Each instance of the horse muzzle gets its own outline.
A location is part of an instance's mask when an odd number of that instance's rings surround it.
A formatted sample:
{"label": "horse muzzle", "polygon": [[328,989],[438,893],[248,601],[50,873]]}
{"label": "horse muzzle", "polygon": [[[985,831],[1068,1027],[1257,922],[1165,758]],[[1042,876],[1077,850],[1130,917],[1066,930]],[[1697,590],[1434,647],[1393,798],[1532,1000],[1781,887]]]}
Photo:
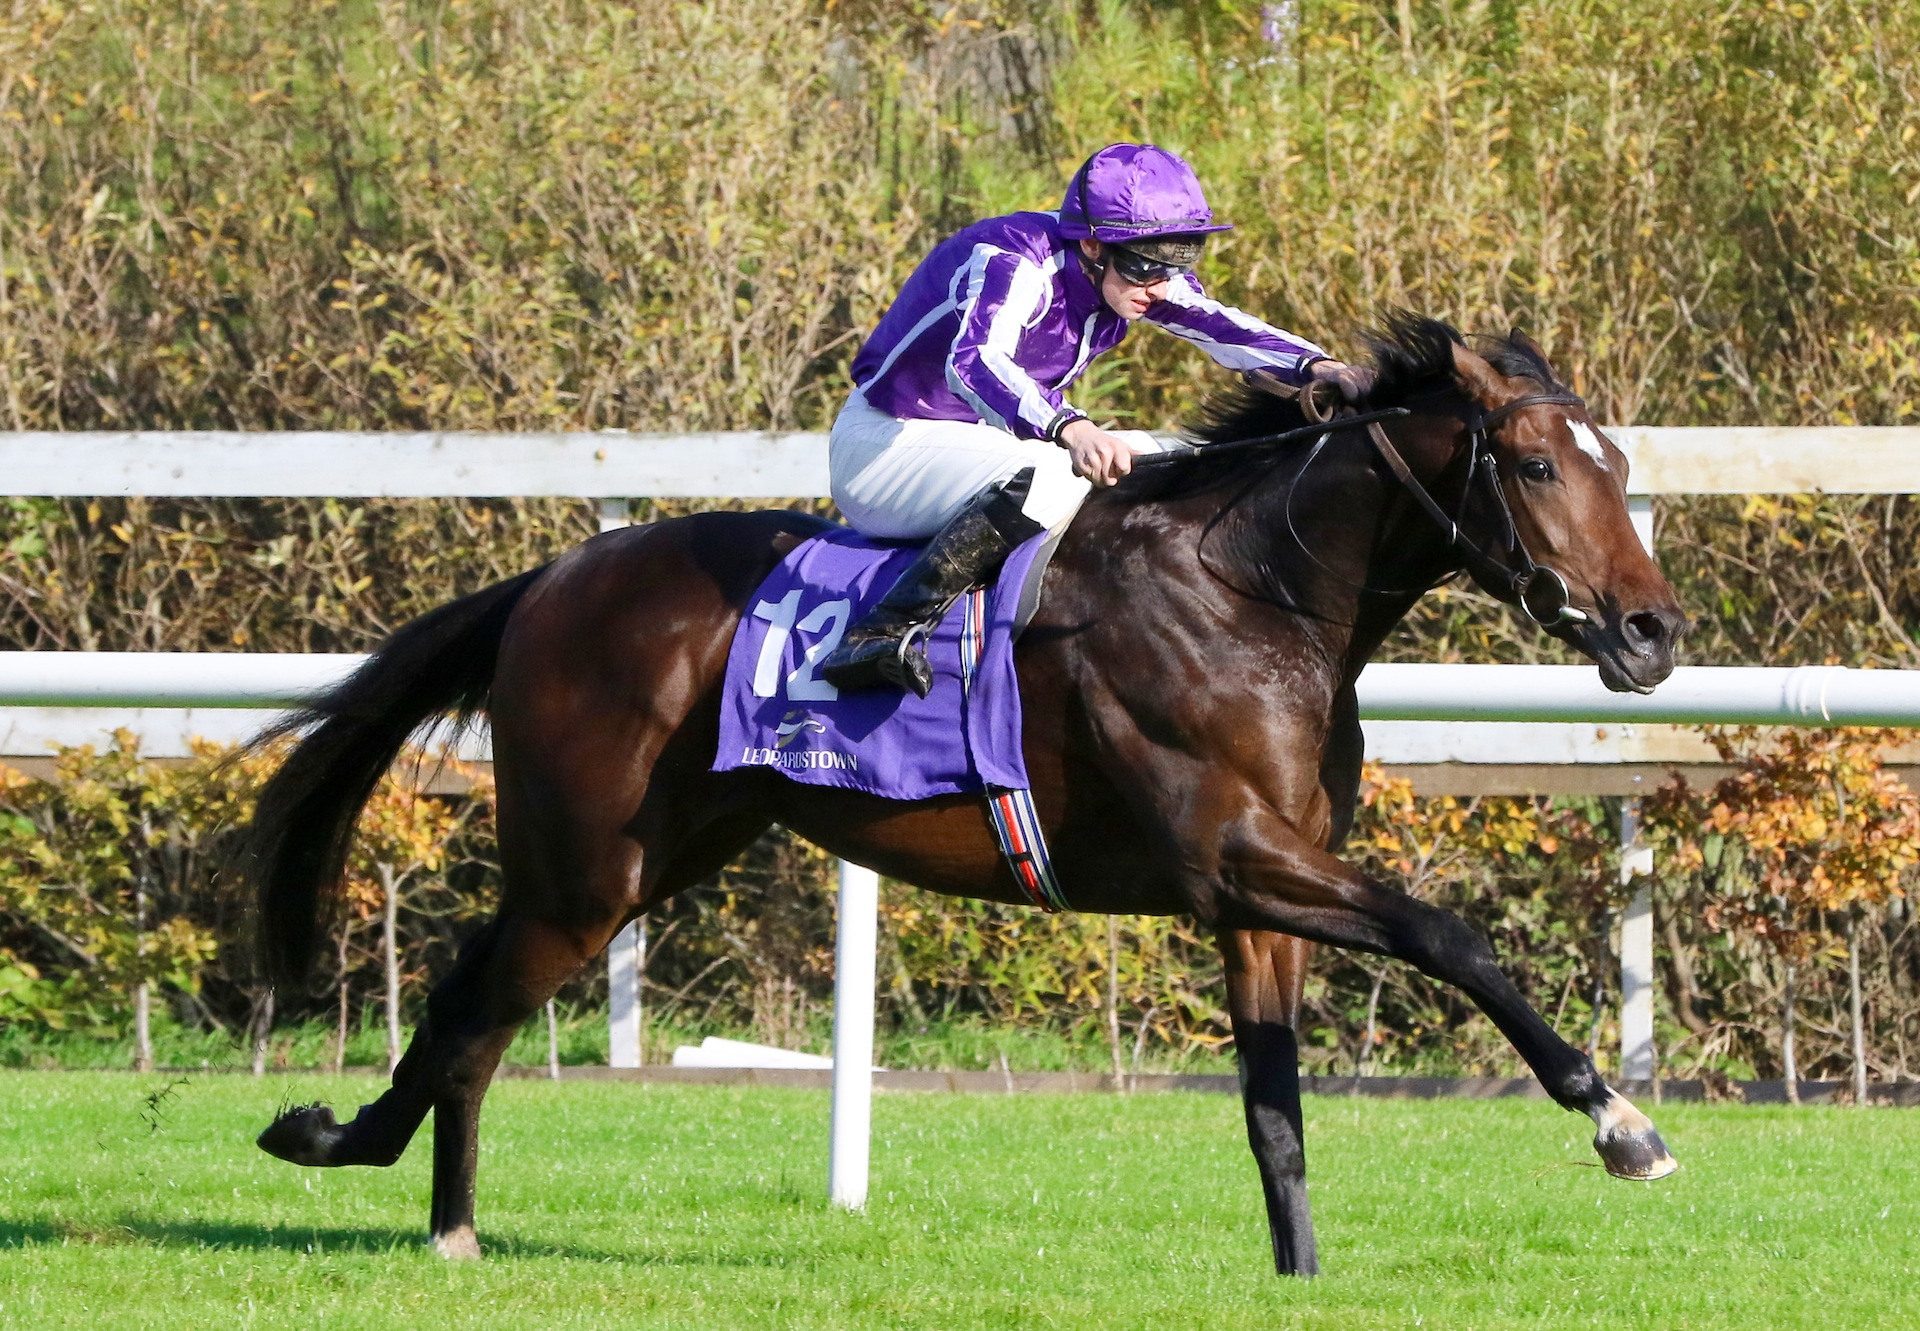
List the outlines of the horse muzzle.
{"label": "horse muzzle", "polygon": [[1675,666],[1677,642],[1687,629],[1687,620],[1676,606],[1653,606],[1620,611],[1604,619],[1590,615],[1586,623],[1577,626],[1571,639],[1596,662],[1603,684],[1611,691],[1648,694],[1671,674]]}

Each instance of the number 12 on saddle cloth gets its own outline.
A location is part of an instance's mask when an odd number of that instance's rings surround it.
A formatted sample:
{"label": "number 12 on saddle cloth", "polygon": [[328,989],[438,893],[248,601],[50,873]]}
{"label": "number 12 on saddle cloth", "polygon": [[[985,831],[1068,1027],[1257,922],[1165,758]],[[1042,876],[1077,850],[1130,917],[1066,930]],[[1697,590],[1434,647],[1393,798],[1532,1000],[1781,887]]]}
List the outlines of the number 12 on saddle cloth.
{"label": "number 12 on saddle cloth", "polygon": [[1049,911],[1064,907],[1031,805],[1021,743],[1021,703],[1012,659],[1024,588],[1043,571],[1045,536],[1028,541],[1007,559],[993,587],[961,597],[926,644],[936,681],[927,699],[889,688],[842,693],[814,673],[848,627],[889,588],[917,553],[917,546],[871,541],[850,532],[835,532],[800,543],[772,571],[749,603],[730,645],[714,771],[764,766],[803,784],[850,788],[886,798],[916,800],[947,794],[981,794],[1015,878],[1036,904]]}

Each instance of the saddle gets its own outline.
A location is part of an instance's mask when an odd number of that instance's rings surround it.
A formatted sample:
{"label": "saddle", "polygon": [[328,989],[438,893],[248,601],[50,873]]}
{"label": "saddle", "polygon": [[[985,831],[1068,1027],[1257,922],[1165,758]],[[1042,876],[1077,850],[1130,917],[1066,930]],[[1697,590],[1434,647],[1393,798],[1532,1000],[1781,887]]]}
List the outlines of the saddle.
{"label": "saddle", "polygon": [[983,796],[1016,878],[1038,905],[1050,910],[1064,906],[1045,856],[1044,841],[1032,809],[1021,741],[1021,710],[1012,647],[1037,610],[1046,569],[1059,539],[1042,533],[1009,555],[993,585],[962,596],[926,644],[936,680],[927,699],[896,690],[839,691],[814,672],[866,607],[879,599],[920,549],[912,544],[873,541],[842,527],[805,540],[785,555],[748,602],[730,646],[714,771],[766,767],[797,783],[852,789],[899,801],[959,794]]}

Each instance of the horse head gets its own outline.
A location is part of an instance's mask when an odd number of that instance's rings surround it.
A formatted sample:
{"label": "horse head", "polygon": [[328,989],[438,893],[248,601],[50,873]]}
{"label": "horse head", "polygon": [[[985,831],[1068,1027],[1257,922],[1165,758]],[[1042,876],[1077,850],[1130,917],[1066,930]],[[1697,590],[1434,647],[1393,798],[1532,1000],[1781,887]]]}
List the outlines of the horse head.
{"label": "horse head", "polygon": [[[1686,618],[1634,526],[1627,502],[1628,460],[1555,373],[1540,348],[1520,334],[1483,340],[1480,352],[1443,321],[1397,313],[1369,338],[1378,379],[1370,399],[1359,413],[1335,414],[1319,389],[1297,392],[1260,379],[1211,405],[1190,446],[1136,461],[1136,475],[1096,506],[1192,502],[1184,520],[1199,529],[1199,566],[1230,590],[1294,609],[1313,621],[1356,629],[1369,652],[1421,592],[1460,573],[1594,660],[1608,689],[1647,693],[1671,673]],[[1150,541],[1164,541],[1166,533],[1146,522],[1134,529]]]}
{"label": "horse head", "polygon": [[1466,409],[1452,447],[1466,450],[1465,539],[1473,553],[1465,569],[1484,590],[1523,610],[1550,632],[1594,660],[1608,689],[1647,693],[1674,670],[1676,643],[1688,624],[1674,594],[1633,525],[1627,501],[1628,459],[1590,414],[1584,402],[1558,381],[1540,348],[1517,332],[1480,354],[1459,340],[1451,343],[1451,372]]}

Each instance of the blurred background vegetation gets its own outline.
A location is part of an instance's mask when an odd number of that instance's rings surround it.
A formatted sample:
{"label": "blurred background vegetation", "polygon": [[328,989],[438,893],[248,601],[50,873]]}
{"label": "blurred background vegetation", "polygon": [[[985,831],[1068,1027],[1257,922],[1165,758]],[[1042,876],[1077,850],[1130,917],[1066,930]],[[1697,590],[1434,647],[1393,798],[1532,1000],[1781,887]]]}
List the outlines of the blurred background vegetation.
{"label": "blurred background vegetation", "polygon": [[[1211,246],[1201,274],[1214,293],[1341,350],[1382,309],[1405,305],[1477,329],[1526,328],[1607,420],[1671,425],[1908,423],[1920,370],[1920,8],[1894,0],[1677,6],[1652,0],[1093,0],[717,0],[625,6],[550,0],[64,0],[0,12],[0,429],[823,429],[844,394],[851,353],[913,264],[939,236],[995,210],[1052,206],[1071,167],[1107,140],[1151,139],[1189,155],[1233,230]],[[0,512],[0,646],[264,651],[361,649],[429,606],[553,555],[593,529],[590,506],[565,502],[11,501]],[[1778,496],[1662,502],[1658,546],[1695,622],[1694,661],[1913,666],[1920,623],[1920,509],[1910,500]],[[1106,922],[1044,919],[898,893],[890,1006],[898,1037],[1009,1022],[1089,1037],[1096,1061],[1114,1057]],[[817,1030],[827,942],[823,863],[802,847],[774,841],[660,921],[653,983],[685,1020],[795,1039]],[[1549,1015],[1604,1023],[1605,903],[1544,862],[1516,868],[1487,851],[1445,884],[1534,976]],[[1499,1046],[1410,974],[1329,958],[1314,983],[1322,1066],[1505,1065]],[[1211,964],[1175,922],[1127,921],[1122,935],[1139,1057],[1177,1060],[1222,1044]],[[1143,333],[1096,367],[1075,397],[1098,414],[1155,428],[1187,420],[1223,377],[1177,342]],[[1555,650],[1473,590],[1431,596],[1387,649],[1401,659],[1556,659]],[[189,1026],[242,1025],[251,1009],[229,913],[181,906],[208,938],[182,950],[173,1015]],[[1674,1027],[1730,1069],[1765,1069],[1784,972],[1763,948],[1715,983],[1743,1040]],[[417,879],[442,904],[412,912],[405,966],[424,974],[486,894],[484,838]],[[0,890],[0,978],[17,990],[72,981],[72,957],[26,922],[24,874]],[[1920,1034],[1905,911],[1873,905],[1886,946],[1879,1050]],[[1697,990],[1721,942],[1684,906],[1673,926]],[[74,996],[75,1022],[113,1029],[118,1006]],[[50,795],[14,791],[20,836]],[[1594,821],[1603,810],[1565,801],[1534,816]],[[337,993],[328,989],[308,1014],[331,1023]]]}

